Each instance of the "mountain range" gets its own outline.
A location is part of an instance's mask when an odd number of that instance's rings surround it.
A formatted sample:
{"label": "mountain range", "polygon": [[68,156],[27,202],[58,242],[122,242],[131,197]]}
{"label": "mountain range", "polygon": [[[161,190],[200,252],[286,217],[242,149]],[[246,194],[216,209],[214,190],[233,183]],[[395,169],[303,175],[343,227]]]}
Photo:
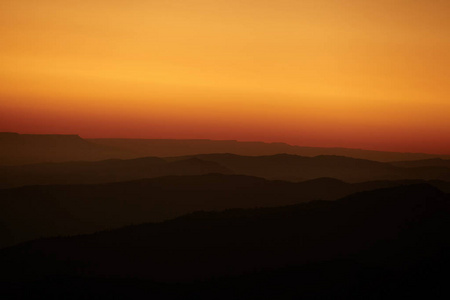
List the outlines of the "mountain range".
{"label": "mountain range", "polygon": [[83,161],[90,161],[112,159],[127,159],[151,156],[163,157],[172,156],[181,156],[214,153],[229,153],[246,156],[266,156],[284,153],[309,157],[323,155],[345,156],[349,157],[379,161],[406,161],[438,158],[445,159],[450,159],[450,155],[440,155],[416,153],[402,153],[340,148],[328,148],[296,146],[282,143],[245,142],[230,140],[188,140],[166,139],[84,139],[76,135],[55,135],[24,134],[0,132],[0,165],[17,165],[48,162]]}
{"label": "mountain range", "polygon": [[[282,207],[250,209],[235,209],[218,212],[197,212],[161,223],[151,223],[74,237],[42,239],[0,250],[0,276],[4,293],[14,295],[83,297],[86,293],[124,299],[133,296],[167,299],[192,298],[201,299],[290,299],[305,297],[309,299],[359,299],[363,298],[374,299],[418,296],[444,300],[450,293],[444,288],[449,266],[450,235],[444,234],[450,230],[450,199],[448,195],[427,184],[416,184],[353,194],[336,201],[318,201]],[[76,287],[67,295],[67,286]]]}
{"label": "mountain range", "polygon": [[310,157],[323,155],[330,156],[343,156],[369,160],[389,162],[390,161],[404,161],[430,159],[435,158],[450,159],[450,155],[442,155],[418,153],[405,153],[346,148],[326,147],[312,147],[291,145],[284,143],[251,142],[231,140],[217,140],[199,139],[193,140],[165,139],[104,139],[87,139],[89,141],[102,146],[111,147],[132,153],[138,156],[180,156],[200,154],[219,153],[230,153],[245,156],[268,156],[283,153]]}
{"label": "mountain range", "polygon": [[329,178],[325,178],[296,183],[281,181],[272,181],[260,178],[240,175],[209,174],[194,176],[170,176],[126,182],[90,185],[53,185],[31,186],[0,190],[0,248],[40,237],[76,235],[141,223],[162,221],[195,211],[208,210],[221,210],[235,208],[271,207],[296,204],[317,200],[334,200],[357,192],[420,183],[427,183],[444,192],[450,192],[450,183],[443,181],[380,181],[351,184]]}
{"label": "mountain range", "polygon": [[450,168],[447,160],[435,160],[387,163],[345,157],[329,156],[305,157],[287,154],[280,154],[268,156],[241,156],[233,154],[205,154],[201,155],[161,158],[157,157],[148,157],[124,160],[116,159],[88,162],[89,161],[45,163],[15,166],[0,166],[0,188],[8,188],[28,185],[71,184],[91,184],[126,181],[172,175],[197,175],[215,173],[249,175],[274,180],[301,181],[327,177],[349,182],[359,182],[381,180],[439,180],[450,181]]}
{"label": "mountain range", "polygon": [[448,299],[450,295],[446,288],[450,266],[450,156],[414,153],[396,153],[354,149],[302,147],[279,143],[202,140],[120,139],[84,139],[76,135],[43,135],[0,133],[0,299],[346,299],[402,299],[407,298]]}

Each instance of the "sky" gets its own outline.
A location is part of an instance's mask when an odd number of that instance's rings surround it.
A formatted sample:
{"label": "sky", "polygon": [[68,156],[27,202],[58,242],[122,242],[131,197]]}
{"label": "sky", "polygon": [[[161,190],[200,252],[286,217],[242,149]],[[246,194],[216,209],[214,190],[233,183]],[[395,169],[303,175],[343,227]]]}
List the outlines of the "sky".
{"label": "sky", "polygon": [[285,142],[293,145],[358,148],[394,151],[450,154],[450,0],[199,0],[94,0],[86,1],[64,0],[2,0],[0,7],[0,130],[24,133],[45,133],[78,134],[84,138],[103,137],[145,138],[229,139],[247,141]]}

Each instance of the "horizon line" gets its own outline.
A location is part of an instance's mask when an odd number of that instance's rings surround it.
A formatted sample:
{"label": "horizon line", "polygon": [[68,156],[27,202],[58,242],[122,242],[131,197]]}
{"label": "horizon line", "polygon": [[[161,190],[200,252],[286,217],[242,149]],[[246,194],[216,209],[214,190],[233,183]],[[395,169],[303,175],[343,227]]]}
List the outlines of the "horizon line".
{"label": "horizon line", "polygon": [[281,144],[286,145],[292,147],[309,148],[330,149],[353,150],[373,152],[389,153],[408,154],[418,154],[431,155],[446,156],[450,156],[450,154],[442,153],[418,152],[400,151],[382,150],[378,150],[363,148],[344,147],[332,146],[328,147],[322,146],[308,146],[292,144],[285,142],[273,142],[253,140],[222,139],[200,138],[146,138],[142,137],[138,138],[114,137],[92,137],[88,138],[84,137],[79,134],[45,133],[22,133],[11,131],[0,131],[0,134],[8,134],[27,135],[56,136],[76,136],[84,140],[107,139],[135,140],[168,140],[191,141],[212,141],[225,142],[250,143],[277,144]]}

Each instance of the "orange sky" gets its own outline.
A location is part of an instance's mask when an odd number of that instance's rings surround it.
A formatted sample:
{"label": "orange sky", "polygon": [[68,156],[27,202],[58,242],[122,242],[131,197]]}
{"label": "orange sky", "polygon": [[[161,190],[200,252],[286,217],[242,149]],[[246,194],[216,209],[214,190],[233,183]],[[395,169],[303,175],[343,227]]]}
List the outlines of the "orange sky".
{"label": "orange sky", "polygon": [[313,146],[333,146],[416,152],[450,153],[450,1],[446,0],[181,0],[94,0],[86,1],[64,0],[0,0],[0,130],[25,133],[77,133],[84,137],[201,138],[274,141]]}

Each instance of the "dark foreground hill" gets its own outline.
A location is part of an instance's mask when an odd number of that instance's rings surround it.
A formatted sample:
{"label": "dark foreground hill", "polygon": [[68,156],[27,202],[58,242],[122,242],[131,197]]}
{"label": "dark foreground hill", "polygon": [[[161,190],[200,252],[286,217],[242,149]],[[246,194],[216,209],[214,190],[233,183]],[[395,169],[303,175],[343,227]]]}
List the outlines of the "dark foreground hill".
{"label": "dark foreground hill", "polygon": [[245,210],[237,209],[220,212],[198,212],[162,223],[144,224],[96,234],[66,238],[43,239],[0,250],[0,277],[4,286],[3,293],[62,298],[99,297],[131,298],[145,297],[155,299],[318,299],[393,299],[419,297],[446,299],[449,294],[447,287],[450,243],[450,198],[432,186],[420,184],[355,194],[337,201],[318,201],[285,207]]}
{"label": "dark foreground hill", "polygon": [[[358,192],[415,183],[417,181],[385,181],[350,184],[333,179],[326,178],[297,183],[278,181],[270,181],[255,177],[232,175],[211,174],[198,176],[173,176],[127,182],[93,185],[75,185],[29,186],[20,188],[0,190],[0,248],[20,242],[42,237],[88,233],[135,224],[167,220],[188,213],[199,210],[220,210],[234,208],[270,207],[295,204],[315,200],[334,200]],[[428,182],[443,191],[450,191],[450,183],[441,181]]]}
{"label": "dark foreground hill", "polygon": [[195,175],[213,173],[250,175],[275,180],[301,181],[325,177],[334,178],[349,182],[359,182],[379,180],[443,180],[450,181],[450,168],[439,166],[402,167],[380,162],[336,156],[327,156],[307,157],[285,154],[280,154],[268,156],[242,156],[231,154],[205,154],[201,155],[166,158],[150,157],[125,160],[118,159],[92,162],[71,162],[47,163],[17,166],[0,166],[0,188],[7,188],[27,185],[58,184],[85,184],[115,182],[157,177],[171,175]]}

